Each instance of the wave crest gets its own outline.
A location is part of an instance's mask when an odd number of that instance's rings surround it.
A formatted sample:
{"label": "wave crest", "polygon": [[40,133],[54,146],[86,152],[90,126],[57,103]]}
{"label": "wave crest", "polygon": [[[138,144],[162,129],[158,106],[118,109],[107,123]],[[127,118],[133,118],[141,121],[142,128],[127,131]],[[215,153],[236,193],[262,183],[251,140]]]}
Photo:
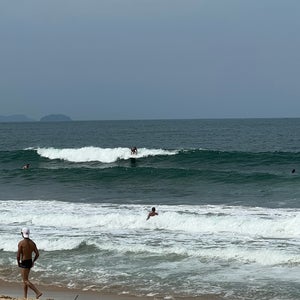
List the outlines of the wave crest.
{"label": "wave crest", "polygon": [[91,147],[73,148],[65,148],[61,149],[55,148],[37,148],[36,150],[39,155],[46,158],[53,160],[57,159],[66,161],[79,163],[84,162],[90,162],[95,161],[103,163],[110,163],[114,162],[118,160],[127,160],[131,158],[141,158],[150,156],[167,155],[174,155],[179,152],[175,150],[172,151],[160,149],[152,149],[142,148],[138,149],[138,153],[135,155],[131,154],[130,148],[121,147],[115,148],[104,148],[89,146]]}

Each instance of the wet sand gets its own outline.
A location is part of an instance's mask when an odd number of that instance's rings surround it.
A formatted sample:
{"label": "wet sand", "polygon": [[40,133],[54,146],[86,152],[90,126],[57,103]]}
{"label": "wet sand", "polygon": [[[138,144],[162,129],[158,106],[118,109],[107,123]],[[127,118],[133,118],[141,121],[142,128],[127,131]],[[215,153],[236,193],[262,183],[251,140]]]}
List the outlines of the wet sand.
{"label": "wet sand", "polygon": [[[110,295],[104,294],[97,292],[76,290],[74,289],[63,288],[52,286],[43,286],[39,285],[38,287],[44,294],[38,299],[43,300],[163,300],[161,299],[178,300],[221,300],[224,299],[216,295],[205,295],[197,297],[178,297],[174,298],[170,297],[159,297],[155,296],[139,297],[124,295]],[[0,281],[0,300],[23,300],[23,291],[22,284],[8,283],[9,282]],[[35,299],[34,291],[28,290],[28,300]]]}

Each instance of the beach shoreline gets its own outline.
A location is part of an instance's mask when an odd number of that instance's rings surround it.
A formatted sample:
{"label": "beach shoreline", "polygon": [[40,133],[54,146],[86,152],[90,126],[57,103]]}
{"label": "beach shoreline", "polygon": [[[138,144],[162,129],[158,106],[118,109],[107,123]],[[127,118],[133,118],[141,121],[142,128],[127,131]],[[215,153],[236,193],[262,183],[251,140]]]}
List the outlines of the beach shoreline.
{"label": "beach shoreline", "polygon": [[[299,282],[300,266],[299,246],[300,242],[300,139],[296,136],[300,125],[300,119],[155,120],[74,122],[71,126],[62,122],[35,124],[24,123],[2,124],[1,163],[0,227],[2,240],[0,262],[0,279],[16,284],[16,288],[7,287],[0,289],[0,295],[21,297],[23,293],[21,273],[15,261],[22,228],[28,227],[41,255],[30,273],[30,279],[44,293],[40,300],[80,299],[136,299],[228,299],[232,300],[251,299],[279,299],[300,300]],[[130,147],[138,146],[138,154],[132,163]],[[146,220],[152,207],[156,208],[158,215]],[[28,171],[21,168],[27,163],[31,163]],[[29,296],[34,296],[31,290]]]}
{"label": "beach shoreline", "polygon": [[[187,300],[220,300],[224,299],[217,295],[206,295],[191,297],[153,296],[141,296],[125,295],[103,294],[100,292],[90,291],[86,291],[75,289],[70,289],[66,287],[61,287],[45,285],[38,285],[43,294],[39,299],[42,300],[84,300],[95,300],[99,299],[104,300],[130,300],[134,299],[139,300],[149,300],[151,299],[156,300],[169,299],[176,300],[174,299]],[[0,280],[0,300],[23,300],[23,292],[22,283],[13,283]],[[35,299],[33,291],[29,290],[28,295],[29,299]]]}

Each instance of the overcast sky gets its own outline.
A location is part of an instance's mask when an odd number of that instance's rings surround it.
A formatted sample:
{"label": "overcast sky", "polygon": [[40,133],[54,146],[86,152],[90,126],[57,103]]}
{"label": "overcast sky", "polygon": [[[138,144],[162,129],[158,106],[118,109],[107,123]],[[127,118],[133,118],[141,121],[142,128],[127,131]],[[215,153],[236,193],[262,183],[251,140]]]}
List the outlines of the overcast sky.
{"label": "overcast sky", "polygon": [[0,5],[0,115],[24,114],[38,120],[44,115],[60,113],[70,116],[73,120],[207,118],[295,117],[300,117],[300,0],[294,0],[68,0],[23,0],[19,1],[3,0]]}

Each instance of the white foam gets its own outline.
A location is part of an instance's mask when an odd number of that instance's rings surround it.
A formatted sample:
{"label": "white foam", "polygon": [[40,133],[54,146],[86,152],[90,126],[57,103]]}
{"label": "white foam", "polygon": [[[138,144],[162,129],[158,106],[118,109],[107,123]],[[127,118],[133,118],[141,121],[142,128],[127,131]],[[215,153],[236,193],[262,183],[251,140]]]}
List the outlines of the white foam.
{"label": "white foam", "polygon": [[[14,201],[0,201],[2,211],[0,219],[1,236],[5,237],[5,243],[0,246],[5,251],[15,251],[17,241],[21,238],[20,231],[22,227],[27,226],[31,228],[31,237],[38,242],[40,249],[48,251],[63,250],[68,250],[76,248],[82,243],[95,246],[102,250],[139,253],[147,253],[157,255],[179,255],[210,260],[234,260],[264,265],[289,264],[300,264],[300,258],[298,251],[300,244],[300,209],[273,209],[219,206],[156,206],[159,215],[146,221],[147,214],[152,205],[147,207],[142,205],[95,204],[75,203],[70,203],[55,201]],[[153,245],[153,240],[160,242]]]}
{"label": "white foam", "polygon": [[179,151],[172,151],[160,149],[155,149],[139,148],[137,155],[131,155],[130,148],[119,147],[117,148],[103,148],[90,146],[90,147],[56,149],[58,148],[37,148],[36,150],[39,155],[46,158],[53,160],[57,159],[62,160],[79,163],[86,162],[90,162],[95,161],[105,163],[110,163],[114,162],[118,160],[126,160],[132,158],[139,158],[151,156],[166,155],[175,155]]}

